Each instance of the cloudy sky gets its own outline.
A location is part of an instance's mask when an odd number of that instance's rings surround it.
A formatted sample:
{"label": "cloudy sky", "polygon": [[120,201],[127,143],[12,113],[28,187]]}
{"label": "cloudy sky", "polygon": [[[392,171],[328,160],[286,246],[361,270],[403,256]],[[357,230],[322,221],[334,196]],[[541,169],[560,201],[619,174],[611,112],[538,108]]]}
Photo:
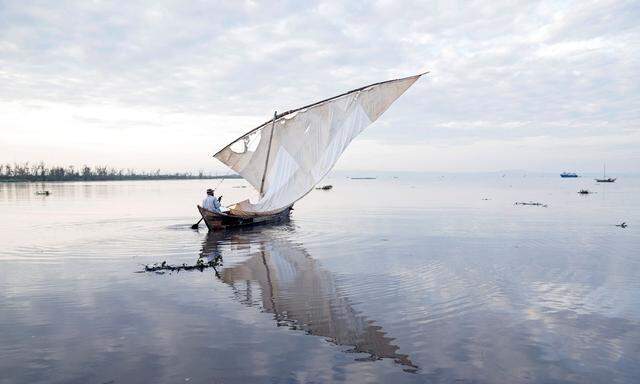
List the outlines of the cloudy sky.
{"label": "cloudy sky", "polygon": [[336,167],[347,170],[482,171],[513,169],[554,172],[569,170],[583,172],[600,170],[604,160],[613,172],[640,172],[640,1],[481,2],[378,1],[374,2],[251,2],[117,1],[40,2],[0,0],[0,162],[44,161],[57,164],[101,164],[142,169],[222,171],[226,168],[210,156],[237,136],[268,119],[275,110],[284,111],[373,82],[430,71],[352,144]]}

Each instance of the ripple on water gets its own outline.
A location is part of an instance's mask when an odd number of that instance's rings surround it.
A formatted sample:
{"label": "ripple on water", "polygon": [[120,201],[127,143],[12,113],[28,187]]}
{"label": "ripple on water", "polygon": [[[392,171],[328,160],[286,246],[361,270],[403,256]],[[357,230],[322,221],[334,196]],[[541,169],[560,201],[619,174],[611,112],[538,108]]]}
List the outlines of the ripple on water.
{"label": "ripple on water", "polygon": [[[223,361],[276,372],[259,377],[266,382],[281,372],[330,372],[322,378],[348,380],[354,372],[375,381],[453,382],[459,380],[486,382],[582,382],[591,381],[633,382],[638,370],[640,259],[636,257],[639,232],[625,231],[600,223],[601,215],[554,208],[523,211],[512,206],[513,199],[498,204],[499,194],[494,194],[494,208],[479,208],[468,202],[445,201],[448,193],[424,203],[422,192],[404,204],[423,208],[392,210],[354,198],[354,206],[298,209],[289,224],[215,234],[189,229],[195,220],[183,212],[149,217],[150,205],[100,217],[60,214],[58,223],[23,225],[25,241],[11,243],[0,256],[5,262],[1,287],[0,325],[12,331],[0,334],[0,354],[5,358],[0,367],[40,365],[54,376],[62,364],[53,360],[64,355],[64,365],[77,372],[104,361],[110,370],[124,360],[137,372],[145,371],[149,361],[159,361],[178,373],[216,370],[238,379]],[[194,263],[200,256],[224,258],[217,278],[212,271],[161,275],[134,274],[142,264],[166,261],[173,264]],[[118,197],[106,194],[100,203],[112,210]],[[43,359],[35,362],[31,351],[36,351]],[[140,202],[149,197],[144,190]],[[402,370],[418,372],[407,376]],[[403,219],[390,224],[389,218]]]}

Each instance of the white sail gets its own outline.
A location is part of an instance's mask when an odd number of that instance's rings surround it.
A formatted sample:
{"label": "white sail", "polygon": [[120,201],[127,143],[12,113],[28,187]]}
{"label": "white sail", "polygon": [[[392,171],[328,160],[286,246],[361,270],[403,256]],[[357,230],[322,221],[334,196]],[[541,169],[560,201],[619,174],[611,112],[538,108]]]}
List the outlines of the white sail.
{"label": "white sail", "polygon": [[276,117],[274,122],[270,120],[227,146],[214,156],[239,174],[261,193],[257,202],[246,200],[238,203],[231,207],[231,213],[239,215],[255,215],[271,213],[290,206],[314,188],[332,168],[351,141],[377,118],[422,75],[415,76],[374,84],[347,93]]}

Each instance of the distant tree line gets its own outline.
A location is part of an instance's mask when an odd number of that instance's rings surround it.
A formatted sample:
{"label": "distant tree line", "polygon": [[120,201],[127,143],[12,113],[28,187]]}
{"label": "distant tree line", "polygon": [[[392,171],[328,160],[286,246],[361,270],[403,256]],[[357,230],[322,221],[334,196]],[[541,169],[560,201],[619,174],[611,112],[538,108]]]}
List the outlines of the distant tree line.
{"label": "distant tree line", "polygon": [[85,181],[108,180],[151,180],[174,179],[203,179],[228,178],[239,178],[239,175],[215,176],[210,174],[206,175],[201,171],[196,174],[190,172],[176,173],[163,173],[160,169],[150,172],[138,172],[131,168],[125,169],[118,169],[106,166],[97,166],[91,167],[87,165],[77,168],[72,165],[66,167],[60,166],[54,166],[50,167],[42,162],[35,164],[31,164],[28,162],[20,164],[16,163],[12,164],[0,164],[0,181]]}

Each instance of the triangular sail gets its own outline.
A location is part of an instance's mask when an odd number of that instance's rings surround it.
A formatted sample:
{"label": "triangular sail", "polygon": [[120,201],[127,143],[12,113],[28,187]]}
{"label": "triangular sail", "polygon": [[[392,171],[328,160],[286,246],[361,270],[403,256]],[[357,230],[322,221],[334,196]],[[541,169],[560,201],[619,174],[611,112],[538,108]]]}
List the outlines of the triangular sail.
{"label": "triangular sail", "polygon": [[268,121],[235,141],[213,156],[241,175],[245,179],[257,190],[262,192],[257,202],[243,201],[231,207],[231,212],[240,215],[258,215],[277,211],[287,207],[306,195],[332,168],[351,141],[377,118],[422,75],[415,76],[373,84],[275,117],[275,121]]}

